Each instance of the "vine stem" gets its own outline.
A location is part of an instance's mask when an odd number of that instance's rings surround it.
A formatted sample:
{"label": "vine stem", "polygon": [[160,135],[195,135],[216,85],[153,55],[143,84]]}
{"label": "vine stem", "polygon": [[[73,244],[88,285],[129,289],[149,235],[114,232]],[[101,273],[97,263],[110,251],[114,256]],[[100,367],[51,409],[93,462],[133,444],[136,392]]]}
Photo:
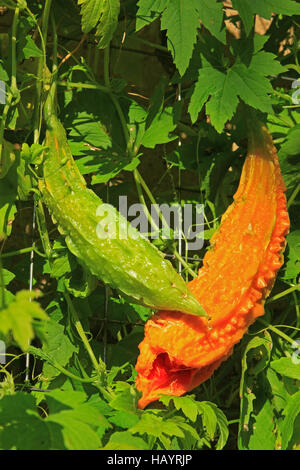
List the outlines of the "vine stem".
{"label": "vine stem", "polygon": [[151,216],[151,215],[147,207],[141,186],[140,175],[137,169],[134,169],[133,173],[140,202],[143,206],[150,225],[151,230],[152,229],[152,225],[156,231],[159,231],[159,228]]}
{"label": "vine stem", "polygon": [[0,258],[0,274],[1,292],[1,309],[4,309],[6,307],[5,292],[4,282],[3,269],[1,257]]}
{"label": "vine stem", "polygon": [[149,46],[153,48],[161,51],[166,53],[170,53],[169,52],[168,48],[159,44],[151,42],[142,38],[138,36],[131,36],[130,39],[134,40]]}
{"label": "vine stem", "polygon": [[17,86],[16,71],[17,67],[16,52],[16,43],[17,33],[19,18],[20,8],[18,7],[15,9],[12,26],[11,43],[11,85],[10,92],[7,98],[3,111],[0,126],[0,163],[2,159],[2,146],[5,127],[8,114],[13,98],[17,98],[19,92]]}
{"label": "vine stem", "polygon": [[293,286],[278,294],[274,296],[267,301],[267,303],[270,303],[279,299],[297,290],[300,290],[300,284],[296,284],[298,285]]}
{"label": "vine stem", "polygon": [[89,89],[102,91],[103,92],[107,94],[111,94],[111,90],[105,86],[100,84],[75,82],[65,81],[58,80],[57,83],[60,86],[71,88]]}
{"label": "vine stem", "polygon": [[292,344],[294,344],[294,340],[289,337],[289,336],[282,332],[277,328],[274,326],[267,323],[264,319],[260,318],[258,321],[266,326],[266,329],[269,329],[275,333],[279,336],[280,336],[288,342]]}
{"label": "vine stem", "polygon": [[[33,286],[33,279],[34,259],[34,251],[32,248],[30,255],[29,277],[29,291],[32,292]],[[30,381],[29,380],[29,376],[30,358],[30,354],[26,352],[25,361],[25,383]],[[32,222],[32,236],[34,236],[35,226],[36,226],[35,211],[35,206],[33,207]],[[31,303],[31,297],[29,300],[30,300]]]}
{"label": "vine stem", "polygon": [[298,183],[298,184],[291,195],[287,203],[287,208],[289,208],[293,203],[300,190],[300,183]]}
{"label": "vine stem", "polygon": [[103,375],[105,373],[106,369],[105,363],[101,360],[98,362],[90,345],[81,323],[76,310],[71,300],[69,293],[65,290],[64,295],[67,302],[69,309],[74,321],[75,327],[86,349],[95,368],[99,375]]}
{"label": "vine stem", "polygon": [[110,56],[110,45],[108,45],[104,50],[104,83],[107,88],[110,89],[110,74],[109,70]]}
{"label": "vine stem", "polygon": [[[49,362],[52,365],[62,373],[70,378],[78,381],[82,383],[95,383],[95,378],[83,378],[76,375],[70,372],[58,363],[55,359],[48,356],[47,358]],[[31,354],[35,355],[35,349],[37,348],[30,348],[29,351]]]}
{"label": "vine stem", "polygon": [[36,86],[36,97],[34,113],[34,143],[38,143],[39,139],[40,132],[41,110],[41,105],[40,107],[42,90],[43,80],[43,75],[44,67],[46,63],[46,53],[45,46],[47,39],[48,26],[52,0],[46,0],[44,9],[43,14],[41,35],[41,39],[43,47],[43,56],[39,58],[38,65],[37,77]]}

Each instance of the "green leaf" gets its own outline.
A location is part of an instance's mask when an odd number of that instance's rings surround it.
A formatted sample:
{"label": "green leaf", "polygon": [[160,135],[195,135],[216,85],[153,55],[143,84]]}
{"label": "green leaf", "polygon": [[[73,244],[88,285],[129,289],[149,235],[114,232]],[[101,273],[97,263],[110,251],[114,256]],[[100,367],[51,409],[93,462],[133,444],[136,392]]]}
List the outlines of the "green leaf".
{"label": "green leaf", "polygon": [[300,130],[300,124],[297,124],[289,131],[286,137],[286,141],[281,145],[280,154],[293,155],[298,155],[299,153]]}
{"label": "green leaf", "polygon": [[[74,352],[78,352],[78,348],[72,342],[66,333],[65,327],[61,324],[53,320],[46,323],[43,329],[44,340],[43,343],[42,351],[54,359],[63,367],[67,365]],[[43,376],[44,380],[48,381],[60,374],[60,371],[59,371],[49,363],[45,362],[43,365]]]}
{"label": "green leaf", "polygon": [[210,117],[212,124],[219,133],[223,132],[224,125],[226,121],[231,119],[239,101],[234,85],[236,85],[236,76],[229,71],[227,74],[218,74],[219,81],[216,82],[217,90],[213,94],[208,102],[206,106],[206,112]]}
{"label": "green leaf", "polygon": [[99,39],[98,47],[101,49],[107,47],[112,38],[118,23],[118,19],[120,8],[120,0],[78,0],[78,4],[81,5],[82,25],[82,30],[84,33],[88,33],[95,27],[97,27],[96,31],[96,35]]}
{"label": "green leaf", "polygon": [[269,52],[261,51],[252,56],[251,63],[251,69],[256,71],[259,74],[265,76],[278,75],[286,71],[286,69],[277,59],[276,61],[277,56]]}
{"label": "green leaf", "polygon": [[38,165],[42,163],[42,156],[43,152],[48,148],[37,143],[32,144],[30,147],[27,143],[23,143],[21,152],[21,156],[27,163],[32,164],[36,164]]}
{"label": "green leaf", "polygon": [[115,425],[120,427],[121,428],[127,429],[133,426],[139,421],[139,417],[138,416],[131,413],[127,413],[126,411],[116,411],[109,419],[109,421]]}
{"label": "green leaf", "polygon": [[64,281],[64,285],[69,292],[75,297],[82,298],[86,298],[97,288],[98,284],[98,279],[90,273],[91,272],[84,267],[77,263],[76,269],[71,272],[65,276]]}
{"label": "green leaf", "polygon": [[104,0],[103,3],[103,9],[98,26],[97,25],[96,36],[99,36],[98,48],[102,49],[107,47],[109,44],[117,27],[118,23],[118,18],[120,10],[120,0]]}
{"label": "green leaf", "polygon": [[163,11],[167,5],[169,0],[139,0],[137,4],[138,4],[138,10],[136,14],[136,31],[138,31],[144,27],[148,25],[158,18]]}
{"label": "green leaf", "polygon": [[288,398],[290,397],[285,387],[284,381],[282,379],[271,367],[268,367],[266,371],[266,376],[271,388],[272,392],[272,404],[274,408],[280,417],[283,407],[284,408]]}
{"label": "green leaf", "polygon": [[106,182],[118,175],[123,170],[131,171],[138,166],[140,162],[138,157],[132,159],[124,154],[120,154],[110,149],[100,153],[93,151],[94,155],[87,156],[76,160],[76,163],[80,171],[83,175],[93,173],[91,183],[92,185]]}
{"label": "green leaf", "polygon": [[47,450],[55,448],[64,448],[61,435],[61,427],[54,423],[48,423],[38,415],[35,400],[33,396],[23,392],[17,392],[13,395],[9,396],[4,396],[0,401],[0,449],[5,450]]}
{"label": "green leaf", "polygon": [[196,441],[194,442],[198,442],[200,441],[200,437],[197,431],[194,427],[194,425],[191,425],[185,422],[181,422],[180,425],[181,429],[187,433],[189,435]]}
{"label": "green leaf", "polygon": [[296,279],[300,271],[300,230],[295,230],[288,234],[287,238],[288,248],[287,252],[284,272],[283,279]]}
{"label": "green leaf", "polygon": [[161,30],[167,30],[168,44],[168,48],[173,56],[174,62],[181,76],[183,75],[187,68],[193,52],[194,45],[196,41],[197,30],[199,26],[199,20],[197,10],[196,12],[194,1],[187,2],[184,0],[173,0],[167,4],[167,8],[163,11],[161,19]]}
{"label": "green leaf", "polygon": [[232,0],[232,4],[233,8],[238,10],[240,18],[241,18],[245,29],[246,34],[249,35],[250,32],[252,28],[254,21],[252,10],[247,1],[241,0]]}
{"label": "green leaf", "polygon": [[15,274],[11,272],[6,269],[2,268],[0,268],[1,269],[0,286],[1,287],[3,280],[3,286],[5,286],[9,284],[15,277]]}
{"label": "green leaf", "polygon": [[150,103],[149,107],[147,111],[146,124],[146,129],[148,129],[151,125],[153,121],[157,118],[157,115],[160,115],[163,109],[165,93],[166,88],[167,84],[168,81],[166,76],[162,76],[158,84],[155,88],[153,93],[150,99]]}
{"label": "green leaf", "polygon": [[[279,374],[283,376],[289,377],[293,379],[300,380],[300,372],[299,359],[297,363],[293,363],[293,359],[292,358],[282,357],[281,359],[275,360],[270,363],[270,367],[276,371]],[[296,343],[295,343],[297,348],[299,349],[300,345]]]}
{"label": "green leaf", "polygon": [[96,431],[92,429],[89,425],[82,421],[81,416],[78,416],[76,412],[70,411],[64,411],[60,413],[47,418],[47,421],[50,422],[55,423],[61,426],[65,445],[68,450],[97,450],[100,445],[100,441]]}
{"label": "green leaf", "polygon": [[243,22],[247,36],[249,34],[254,22],[254,14],[257,14],[269,20],[272,14],[273,13],[288,15],[288,16],[295,15],[300,15],[300,5],[292,0],[286,0],[283,2],[280,0],[232,0],[232,4],[233,8],[238,10],[241,18]]}
{"label": "green leaf", "polygon": [[17,44],[17,59],[18,63],[26,59],[37,57],[42,57],[43,53],[41,49],[38,48],[31,36],[32,35],[32,31],[36,26],[34,18],[33,18],[28,15],[26,17],[25,15],[20,17],[18,25]]}
{"label": "green leaf", "polygon": [[162,396],[159,401],[161,401],[164,405],[168,406],[170,401],[172,400],[176,409],[179,410],[181,409],[184,415],[192,421],[195,422],[198,415],[198,405],[192,398],[188,397],[178,397],[166,396]]}
{"label": "green leaf", "polygon": [[155,148],[156,144],[161,144],[169,142],[177,138],[178,137],[170,134],[176,127],[173,117],[173,109],[170,107],[168,107],[163,110],[161,114],[156,116],[153,120],[149,128],[146,130],[142,139],[142,146],[149,148]]}
{"label": "green leaf", "polygon": [[62,433],[66,448],[70,450],[94,450],[99,449],[100,445],[99,437],[97,431],[98,427],[107,429],[111,426],[105,417],[101,414],[97,408],[86,402],[86,397],[85,393],[76,391],[62,391],[56,390],[51,392],[51,395],[47,395],[47,403],[49,407],[49,414],[45,421],[58,424],[62,427]]}
{"label": "green leaf", "polygon": [[[265,332],[264,336],[260,335],[256,336],[248,342],[242,360],[242,374],[240,384],[240,398],[241,396],[239,430],[238,443],[239,449],[249,449],[249,437],[253,432],[253,428],[255,421],[255,413],[254,402],[257,397],[256,393],[255,382],[257,375],[265,369],[269,363],[272,343],[270,335]],[[256,414],[259,414],[259,410]],[[260,388],[258,388],[259,393]]]}
{"label": "green leaf", "polygon": [[15,340],[23,351],[27,350],[31,341],[34,337],[34,332],[33,323],[34,319],[45,320],[49,318],[37,302],[32,300],[36,295],[29,291],[18,291],[14,300],[9,305],[9,306],[0,312],[0,331],[5,335],[11,332]]}
{"label": "green leaf", "polygon": [[[255,401],[254,407],[255,415],[255,423],[251,427],[248,432],[249,441],[247,447],[250,450],[274,450],[275,448],[276,436],[274,432],[275,426],[274,418],[273,407],[270,401],[262,391],[257,392],[257,397]],[[259,380],[260,385],[263,390],[263,380]]]}
{"label": "green leaf", "polygon": [[134,387],[124,382],[118,382],[115,391],[115,395],[109,403],[112,408],[116,410],[129,412],[132,413],[136,413],[137,409],[137,402],[138,398],[137,393]]}
{"label": "green leaf", "polygon": [[227,120],[231,119],[239,101],[238,96],[247,104],[264,112],[272,112],[272,108],[267,94],[272,92],[272,88],[268,80],[263,76],[256,73],[251,66],[247,68],[244,64],[235,64],[224,73],[221,72],[216,69],[209,66],[199,71],[199,77],[192,96],[188,110],[191,116],[192,122],[196,121],[198,114],[209,97],[211,97],[206,106],[206,112],[210,115],[211,121],[216,130],[221,133]]}
{"label": "green leaf", "polygon": [[216,450],[220,450],[223,449],[227,442],[229,434],[228,420],[222,410],[217,407],[215,407],[215,411],[217,419],[217,424],[219,436],[216,445]]}
{"label": "green leaf", "polygon": [[62,410],[66,409],[75,408],[80,405],[86,402],[87,397],[85,393],[80,391],[70,390],[66,391],[58,390],[53,390],[49,396],[48,394],[47,402],[49,409],[50,413],[53,414],[58,413]]}
{"label": "green leaf", "polygon": [[138,437],[133,436],[128,430],[123,432],[117,432],[113,433],[108,442],[101,450],[147,450],[148,446],[144,440]]}
{"label": "green leaf", "polygon": [[160,438],[164,435],[171,436],[184,437],[184,435],[177,423],[170,419],[168,420],[163,420],[163,418],[155,415],[152,413],[144,413],[141,417],[140,421],[134,426],[129,430],[133,434],[137,433],[143,435],[144,433]]}
{"label": "green leaf", "polygon": [[216,431],[217,423],[217,418],[215,412],[215,408],[212,403],[207,402],[203,401],[204,402],[198,402],[197,404],[199,413],[201,414],[203,424],[205,427],[210,439],[213,439],[214,436]]}
{"label": "green leaf", "polygon": [[22,50],[23,50],[24,58],[27,59],[35,57],[43,57],[43,53],[41,49],[39,49],[31,37],[32,36],[27,35],[25,38],[25,43]]}
{"label": "green leaf", "polygon": [[210,32],[214,36],[219,40],[225,44],[226,38],[226,30],[224,26],[223,19],[223,15],[222,4],[214,0],[194,0],[194,2],[198,11],[200,19],[203,24]]}
{"label": "green leaf", "polygon": [[135,363],[137,359],[138,353],[138,345],[142,340],[144,335],[144,331],[143,327],[136,327],[133,331],[128,334],[120,341],[115,345],[112,346],[111,353],[111,357],[109,361],[109,366],[120,366],[126,362]]}
{"label": "green leaf", "polygon": [[78,110],[75,117],[72,121],[72,126],[69,132],[68,140],[71,150],[74,155],[83,155],[88,153],[89,149],[94,152],[111,147],[112,143],[105,126],[91,113],[87,111],[80,111]]}
{"label": "green leaf", "polygon": [[300,391],[291,396],[287,403],[283,413],[285,417],[281,428],[282,442],[282,448],[284,451],[287,447],[292,436],[294,427],[294,423],[300,412]]}
{"label": "green leaf", "polygon": [[12,228],[12,224],[17,210],[15,204],[17,197],[18,192],[17,187],[17,182],[18,182],[16,170],[17,170],[16,165],[12,165],[9,169],[5,177],[6,178],[1,179],[0,190],[0,241],[10,235]]}
{"label": "green leaf", "polygon": [[290,154],[284,152],[279,149],[278,156],[282,173],[287,190],[292,191],[294,190],[296,186],[300,183],[300,173],[297,168],[298,160],[298,155],[294,155]]}
{"label": "green leaf", "polygon": [[78,4],[81,5],[82,25],[82,29],[84,33],[90,32],[97,24],[99,20],[101,14],[103,10],[103,0],[78,0]]}
{"label": "green leaf", "polygon": [[0,179],[4,178],[16,160],[16,149],[15,149],[13,144],[3,139],[2,142],[2,147],[0,147],[1,152],[0,161]]}
{"label": "green leaf", "polygon": [[9,76],[4,65],[4,63],[2,59],[0,59],[0,80],[5,81],[3,82],[7,82],[9,80]]}
{"label": "green leaf", "polygon": [[199,113],[210,96],[217,91],[220,86],[225,79],[225,75],[219,71],[212,67],[208,63],[204,69],[200,69],[198,79],[195,85],[193,93],[190,102],[189,106],[188,111],[191,117],[192,122],[195,122],[197,118]]}
{"label": "green leaf", "polygon": [[[141,106],[134,102],[132,102],[129,112],[129,122],[128,127],[130,134],[130,140],[133,146],[137,149],[142,145],[149,148],[155,148],[156,145],[166,143],[173,140],[177,137],[170,133],[176,128],[173,117],[173,111],[170,106],[162,110],[162,105],[158,107],[152,103],[147,113]],[[155,108],[156,114],[153,113]]]}
{"label": "green leaf", "polygon": [[233,86],[237,86],[238,90],[237,93],[243,101],[251,106],[264,112],[272,112],[272,108],[268,98],[267,94],[272,92],[273,90],[268,80],[264,77],[258,74],[251,64],[248,68],[243,64],[238,64],[229,69],[233,77],[231,81]]}
{"label": "green leaf", "polygon": [[[78,92],[74,94],[65,109],[65,125],[69,131],[68,140],[72,154],[81,158],[76,159],[76,163],[80,171],[83,175],[93,173],[91,183],[92,185],[106,182],[113,178],[122,170],[131,171],[140,164],[138,156],[132,158],[127,155],[124,141],[124,137],[120,122],[113,106],[107,96],[91,89],[88,93]],[[123,111],[125,115],[128,114],[128,101],[123,104],[124,108]]]}

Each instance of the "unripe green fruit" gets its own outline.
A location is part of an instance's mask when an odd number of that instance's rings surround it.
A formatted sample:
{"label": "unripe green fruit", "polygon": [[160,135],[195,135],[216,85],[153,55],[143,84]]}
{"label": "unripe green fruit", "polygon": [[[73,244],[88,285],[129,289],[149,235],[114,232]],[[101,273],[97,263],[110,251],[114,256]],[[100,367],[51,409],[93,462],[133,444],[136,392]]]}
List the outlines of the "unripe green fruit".
{"label": "unripe green fruit", "polygon": [[96,194],[88,188],[73,159],[66,137],[65,130],[56,116],[50,115],[47,120],[48,127],[45,144],[48,148],[43,158],[43,178],[39,181],[39,186],[43,199],[60,231],[64,236],[69,249],[90,272],[105,283],[118,290],[120,294],[134,302],[158,310],[175,310],[194,315],[206,315],[204,310],[188,289],[183,279],[175,270],[170,262],[165,259],[163,254],[146,239],[112,206],[108,204],[104,204]]}

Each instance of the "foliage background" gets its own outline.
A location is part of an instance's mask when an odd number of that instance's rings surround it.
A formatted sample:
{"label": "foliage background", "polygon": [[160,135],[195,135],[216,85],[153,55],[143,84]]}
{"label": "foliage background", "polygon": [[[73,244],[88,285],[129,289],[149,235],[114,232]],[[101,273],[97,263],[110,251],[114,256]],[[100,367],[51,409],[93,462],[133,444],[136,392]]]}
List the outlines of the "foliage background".
{"label": "foliage background", "polygon": [[[300,446],[299,338],[300,319],[299,304],[300,240],[299,200],[300,179],[299,164],[300,121],[294,85],[299,76],[299,4],[292,0],[235,0],[223,2],[216,0],[126,0],[64,0],[0,1],[0,79],[6,83],[6,104],[1,105],[0,225],[1,261],[0,335],[7,347],[6,364],[0,365],[0,449],[269,449],[296,449]],[[79,168],[91,187],[103,200],[117,206],[119,195],[128,195],[129,203],[141,201],[141,193],[150,204],[154,195],[158,203],[203,203],[205,207],[205,245],[202,252],[186,252],[186,244],[159,238],[155,242],[187,280],[199,268],[206,247],[236,189],[247,147],[245,120],[250,106],[262,114],[274,139],[286,185],[291,227],[283,266],[266,306],[266,315],[252,326],[233,354],[208,381],[185,397],[164,397],[144,411],[138,410],[134,368],[145,320],[153,313],[146,308],[128,303],[99,282],[91,293],[88,280],[43,208],[36,190],[34,171],[40,166],[44,131],[41,114],[51,75],[54,30],[58,38],[59,85],[58,101],[59,116],[68,132],[69,143]],[[50,253],[43,250],[48,235],[51,243]],[[176,247],[181,252],[183,260],[173,255]]]}

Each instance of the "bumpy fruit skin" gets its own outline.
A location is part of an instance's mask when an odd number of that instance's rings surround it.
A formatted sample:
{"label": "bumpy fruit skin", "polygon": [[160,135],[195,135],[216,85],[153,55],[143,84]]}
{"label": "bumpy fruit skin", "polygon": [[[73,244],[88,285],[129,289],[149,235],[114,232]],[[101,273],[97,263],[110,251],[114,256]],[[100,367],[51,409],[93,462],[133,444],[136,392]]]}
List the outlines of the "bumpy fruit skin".
{"label": "bumpy fruit skin", "polygon": [[188,284],[190,290],[202,304],[211,319],[189,316],[179,312],[161,311],[154,315],[145,325],[145,337],[139,346],[140,352],[136,366],[138,374],[136,384],[142,395],[138,405],[141,409],[164,394],[179,396],[191,390],[209,378],[217,367],[232,353],[233,347],[243,336],[256,318],[264,314],[264,301],[271,291],[277,271],[283,263],[283,253],[285,246],[285,237],[289,230],[289,219],[284,192],[286,188],[282,179],[275,147],[265,125],[259,125],[255,131],[250,131],[248,152],[243,168],[239,186],[234,197],[234,201],[223,215],[219,229],[211,239],[211,245],[203,260],[203,267],[199,270],[198,277]]}
{"label": "bumpy fruit skin", "polygon": [[60,231],[64,236],[69,249],[92,274],[117,290],[132,301],[156,309],[179,310],[191,315],[206,315],[203,309],[169,261],[164,259],[164,255],[147,240],[143,238],[113,206],[103,203],[95,193],[87,188],[86,184],[75,163],[68,145],[64,128],[55,115],[48,113],[46,119],[47,125],[46,140],[45,144],[48,148],[43,159],[43,178],[40,179],[39,186],[43,199]]}

